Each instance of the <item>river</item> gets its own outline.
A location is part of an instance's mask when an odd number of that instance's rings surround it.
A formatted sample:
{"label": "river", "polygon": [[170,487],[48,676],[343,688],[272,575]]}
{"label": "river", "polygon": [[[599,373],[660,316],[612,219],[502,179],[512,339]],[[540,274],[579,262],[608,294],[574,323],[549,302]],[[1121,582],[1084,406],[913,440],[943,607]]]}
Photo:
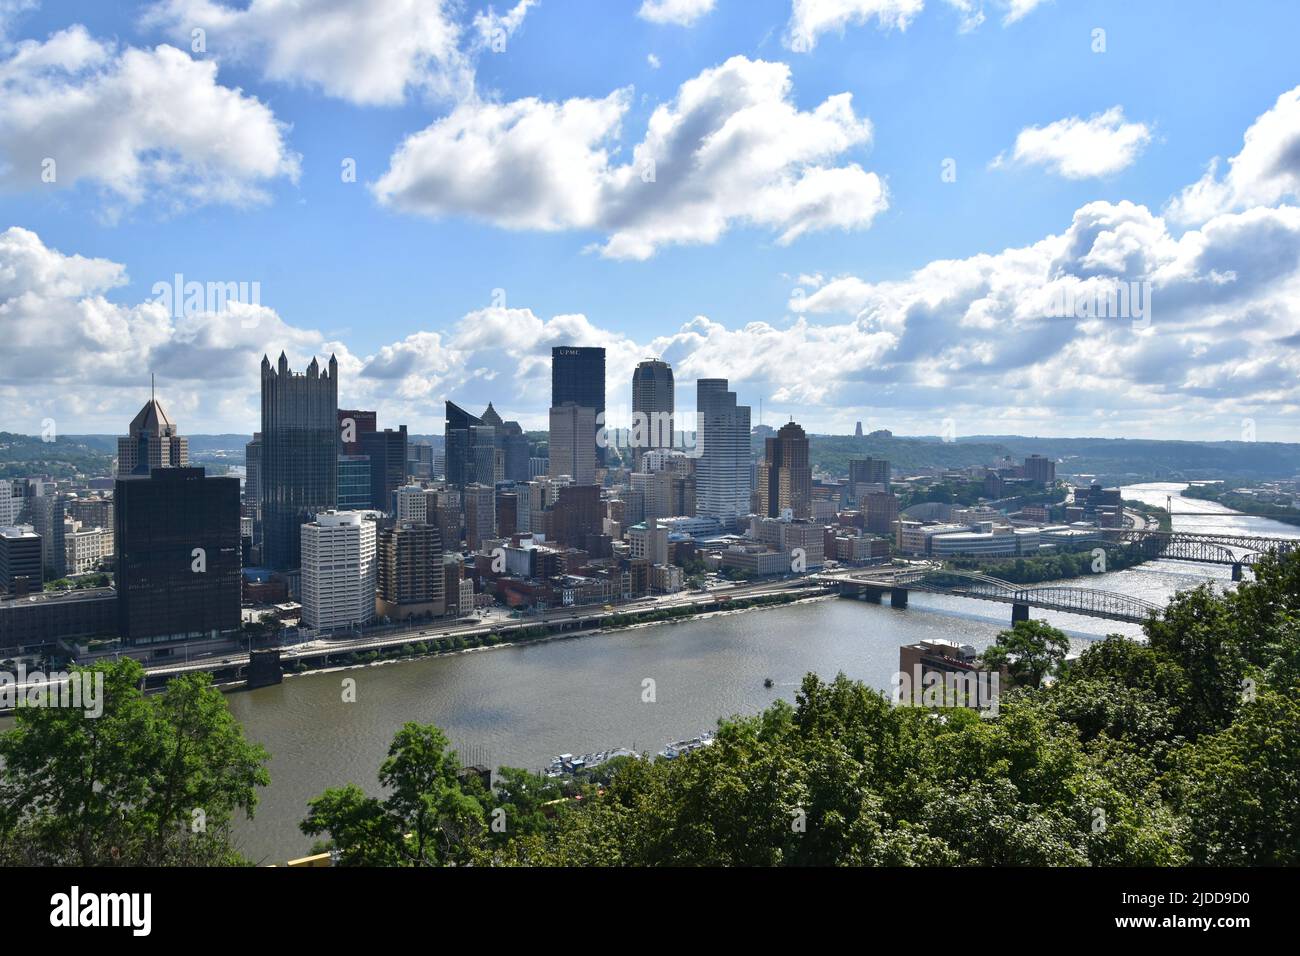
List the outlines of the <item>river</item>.
{"label": "river", "polygon": [[[353,783],[377,793],[376,772],[395,733],[406,720],[440,725],[468,762],[541,768],[558,752],[583,753],[623,746],[655,752],[669,742],[712,729],[720,716],[756,713],[780,697],[792,701],[803,675],[812,671],[827,679],[839,671],[883,690],[897,669],[900,645],[939,637],[985,647],[1010,623],[1010,606],[949,596],[914,593],[907,609],[829,598],[781,607],[729,613],[614,632],[335,672],[288,677],[282,685],[227,695],[229,707],[251,737],[271,751],[271,785],[264,790],[254,820],[239,820],[235,831],[242,851],[258,863],[280,862],[308,852],[312,841],[297,830],[308,800],[327,787]],[[1231,530],[1237,533],[1300,537],[1300,528],[1239,515],[1214,503],[1178,498],[1183,483],[1127,486],[1123,496],[1163,507],[1166,495],[1174,496],[1174,511],[1197,513],[1173,518],[1177,530]],[[1079,582],[1163,603],[1177,591],[1210,580],[1231,587],[1227,567],[1158,561]],[[1075,650],[1111,632],[1139,636],[1139,626],[1035,610],[1032,614],[1067,631]],[[343,702],[342,681],[356,679],[356,702]],[[654,702],[642,701],[645,680],[654,680]]]}

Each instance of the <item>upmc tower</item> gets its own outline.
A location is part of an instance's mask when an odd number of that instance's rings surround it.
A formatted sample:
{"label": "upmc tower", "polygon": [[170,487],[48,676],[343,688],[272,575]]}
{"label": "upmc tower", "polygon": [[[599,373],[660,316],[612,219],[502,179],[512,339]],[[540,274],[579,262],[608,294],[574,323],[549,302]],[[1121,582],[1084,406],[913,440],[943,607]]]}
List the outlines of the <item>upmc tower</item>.
{"label": "upmc tower", "polygon": [[[605,348],[599,347],[554,346],[552,350],[552,409],[569,403],[596,410],[596,431],[605,426],[603,418],[605,410]],[[599,445],[593,432],[592,441],[596,451],[596,460],[598,467],[605,465],[605,449]]]}

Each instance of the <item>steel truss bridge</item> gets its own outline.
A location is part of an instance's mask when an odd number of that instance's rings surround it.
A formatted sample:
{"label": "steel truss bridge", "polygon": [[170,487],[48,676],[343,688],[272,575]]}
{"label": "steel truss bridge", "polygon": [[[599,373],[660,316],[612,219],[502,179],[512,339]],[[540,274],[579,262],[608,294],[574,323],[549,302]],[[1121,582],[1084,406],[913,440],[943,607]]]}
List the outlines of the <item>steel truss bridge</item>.
{"label": "steel truss bridge", "polygon": [[1136,545],[1145,557],[1233,566],[1233,580],[1239,580],[1241,567],[1252,567],[1264,556],[1270,553],[1283,554],[1300,545],[1300,539],[1274,538],[1211,533],[1169,532],[1127,529],[1100,530],[1094,535],[1073,539],[1072,548],[1109,544]]}
{"label": "steel truss bridge", "polygon": [[880,604],[885,593],[889,593],[891,606],[907,607],[907,594],[912,591],[945,594],[1012,605],[1012,621],[1028,620],[1031,607],[1117,621],[1143,623],[1163,610],[1160,605],[1131,596],[1097,589],[1047,584],[1039,585],[1017,585],[979,573],[936,568],[883,571],[870,569],[823,574],[816,577],[842,594]]}

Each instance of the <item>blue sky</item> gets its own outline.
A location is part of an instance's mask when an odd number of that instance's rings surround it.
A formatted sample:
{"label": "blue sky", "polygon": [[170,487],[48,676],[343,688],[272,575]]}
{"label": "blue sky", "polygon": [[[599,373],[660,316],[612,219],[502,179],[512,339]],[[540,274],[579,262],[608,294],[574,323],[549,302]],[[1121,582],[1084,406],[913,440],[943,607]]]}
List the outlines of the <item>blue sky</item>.
{"label": "blue sky", "polygon": [[[1259,440],[1298,440],[1295,356],[1300,112],[1286,96],[1298,87],[1296,4],[1062,0],[671,0],[661,22],[638,0],[557,0],[489,5],[337,0],[169,0],[134,3],[0,0],[0,94],[0,267],[0,328],[15,346],[0,364],[0,429],[34,432],[50,417],[65,431],[120,431],[143,399],[150,369],[185,432],[254,429],[261,352],[287,349],[295,368],[331,348],[341,353],[343,402],[379,408],[382,423],[440,432],[442,398],[496,407],[534,427],[546,416],[549,346],[568,340],[610,348],[609,404],[625,403],[636,358],[661,353],[678,369],[679,404],[689,408],[694,377],[722,374],[773,422],[789,413],[815,431],[850,431],[857,420],[903,433],[1018,433],[1238,439],[1250,421]],[[193,280],[258,282],[261,306],[251,317],[159,315],[152,289],[178,272]],[[1057,284],[1151,282],[1148,324],[1044,314]],[[704,165],[705,137],[740,128],[732,150]],[[370,27],[334,34],[331,17],[347,12]],[[635,184],[645,154],[657,160],[654,182]],[[57,159],[57,181],[40,180],[38,162]],[[404,62],[401,43],[417,33],[426,41]],[[341,162],[356,160],[356,182],[341,181]],[[205,26],[204,50],[192,50],[193,25]],[[402,164],[403,142],[425,136]]]}

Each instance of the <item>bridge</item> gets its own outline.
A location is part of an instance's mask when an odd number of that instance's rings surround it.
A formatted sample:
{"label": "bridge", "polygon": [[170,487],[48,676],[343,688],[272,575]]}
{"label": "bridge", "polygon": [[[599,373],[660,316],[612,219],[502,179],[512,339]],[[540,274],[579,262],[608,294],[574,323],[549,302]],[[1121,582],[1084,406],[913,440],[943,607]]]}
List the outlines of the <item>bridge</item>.
{"label": "bridge", "polygon": [[1263,557],[1270,553],[1283,554],[1300,544],[1300,539],[1248,536],[1214,533],[1169,532],[1138,529],[1099,529],[1096,534],[1075,539],[1072,544],[1076,546],[1103,544],[1136,545],[1145,557],[1232,566],[1233,581],[1241,581],[1243,568],[1252,567]]}
{"label": "bridge", "polygon": [[920,568],[854,569],[817,575],[817,580],[836,589],[841,595],[880,604],[885,594],[889,594],[891,606],[906,608],[910,591],[946,594],[1012,605],[1012,622],[1029,619],[1029,608],[1036,608],[1124,622],[1142,623],[1161,612],[1161,606],[1133,596],[1096,589],[1049,584],[1037,585],[1018,585],[975,572],[950,570],[935,566]]}

